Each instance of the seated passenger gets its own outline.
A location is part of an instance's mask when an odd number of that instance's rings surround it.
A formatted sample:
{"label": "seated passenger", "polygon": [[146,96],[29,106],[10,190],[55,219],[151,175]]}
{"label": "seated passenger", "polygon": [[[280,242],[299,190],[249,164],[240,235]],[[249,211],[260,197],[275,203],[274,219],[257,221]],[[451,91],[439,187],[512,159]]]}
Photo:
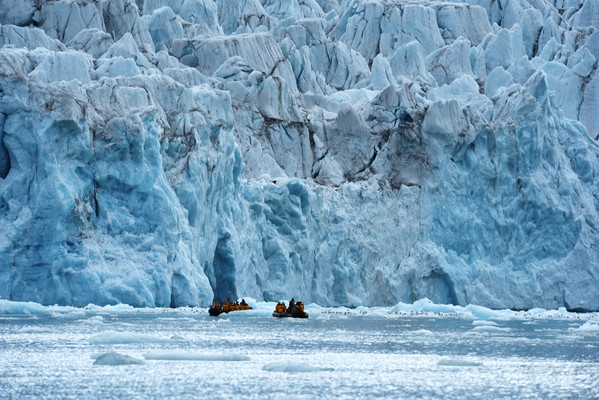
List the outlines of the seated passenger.
{"label": "seated passenger", "polygon": [[246,300],[242,299],[241,304],[241,309],[244,310],[249,310],[250,307],[249,306],[245,301]]}
{"label": "seated passenger", "polygon": [[215,301],[214,306],[215,309],[221,309],[221,305],[219,301],[217,301],[219,300]]}
{"label": "seated passenger", "polygon": [[301,301],[296,304],[296,309],[301,312],[304,312],[304,306],[302,302]]}

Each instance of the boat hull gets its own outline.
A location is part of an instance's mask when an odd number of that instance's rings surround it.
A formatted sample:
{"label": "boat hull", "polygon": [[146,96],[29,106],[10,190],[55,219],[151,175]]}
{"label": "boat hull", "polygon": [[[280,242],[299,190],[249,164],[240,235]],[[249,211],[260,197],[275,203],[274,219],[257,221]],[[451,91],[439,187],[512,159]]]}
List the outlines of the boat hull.
{"label": "boat hull", "polygon": [[226,312],[221,309],[219,309],[212,307],[210,308],[209,309],[209,314],[210,316],[214,316],[218,317],[221,314]]}
{"label": "boat hull", "polygon": [[306,312],[302,311],[295,310],[291,312],[273,312],[272,316],[276,318],[308,318],[309,316]]}
{"label": "boat hull", "polygon": [[[227,313],[235,311],[248,311],[246,310],[236,310],[224,311],[224,310],[212,307],[210,307],[209,310],[209,315],[217,317],[223,313]],[[252,310],[254,308],[250,307],[249,306],[248,310]]]}

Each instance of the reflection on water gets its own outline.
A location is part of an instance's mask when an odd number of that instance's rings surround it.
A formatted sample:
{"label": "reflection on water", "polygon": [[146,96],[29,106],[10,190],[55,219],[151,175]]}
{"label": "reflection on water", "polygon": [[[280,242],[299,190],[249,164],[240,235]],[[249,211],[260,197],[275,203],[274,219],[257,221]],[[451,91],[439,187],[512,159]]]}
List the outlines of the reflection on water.
{"label": "reflection on water", "polygon": [[[127,312],[98,309],[40,316],[0,316],[0,398],[207,398],[520,398],[599,398],[599,332],[593,329],[599,322],[599,315],[581,320],[574,317],[494,319],[490,322],[473,321],[472,317],[431,314],[418,315],[317,312],[308,320],[279,320],[260,313],[249,313],[213,318],[204,310],[131,310]],[[107,353],[108,365],[94,365],[94,361]],[[132,363],[131,359],[142,360],[142,364]]]}

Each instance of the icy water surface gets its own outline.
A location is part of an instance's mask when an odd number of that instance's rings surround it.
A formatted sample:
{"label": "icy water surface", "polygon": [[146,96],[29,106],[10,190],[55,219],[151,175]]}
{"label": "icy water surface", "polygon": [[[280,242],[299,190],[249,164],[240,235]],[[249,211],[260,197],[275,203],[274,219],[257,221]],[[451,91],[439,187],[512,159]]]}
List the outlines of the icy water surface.
{"label": "icy water surface", "polygon": [[[599,315],[553,314],[546,316],[518,313],[492,319],[478,319],[471,314],[415,313],[394,313],[390,310],[311,309],[309,320],[276,319],[269,316],[268,306],[261,311],[240,312],[217,318],[209,317],[206,309],[164,310],[124,310],[113,308],[42,310],[40,315],[0,314],[0,399],[53,398],[160,398],[298,398],[302,399],[339,398],[519,398],[565,398],[588,399],[599,397]],[[118,365],[93,365],[100,362],[111,364],[133,360],[140,364]]]}

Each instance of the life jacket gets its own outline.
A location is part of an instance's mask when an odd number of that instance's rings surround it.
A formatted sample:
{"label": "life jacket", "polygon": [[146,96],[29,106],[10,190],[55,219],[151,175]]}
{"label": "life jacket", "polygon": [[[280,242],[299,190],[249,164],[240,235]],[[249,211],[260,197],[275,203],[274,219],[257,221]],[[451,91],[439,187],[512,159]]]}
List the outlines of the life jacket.
{"label": "life jacket", "polygon": [[222,308],[224,312],[225,311],[230,311],[231,309],[231,304],[229,302],[225,302]]}
{"label": "life jacket", "polygon": [[304,310],[304,306],[302,302],[298,302],[296,305],[296,309],[301,312],[305,311]]}
{"label": "life jacket", "polygon": [[214,308],[219,309],[221,309],[221,305],[220,302],[216,301],[214,304]]}

